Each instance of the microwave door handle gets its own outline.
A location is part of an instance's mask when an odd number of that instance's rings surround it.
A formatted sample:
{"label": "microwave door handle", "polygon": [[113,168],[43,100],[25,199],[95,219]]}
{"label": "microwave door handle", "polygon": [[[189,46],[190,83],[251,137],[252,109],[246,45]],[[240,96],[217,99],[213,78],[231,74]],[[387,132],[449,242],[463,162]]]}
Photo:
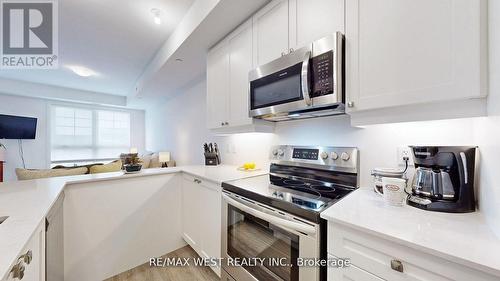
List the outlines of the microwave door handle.
{"label": "microwave door handle", "polygon": [[223,199],[229,204],[235,207],[256,217],[281,227],[287,229],[312,235],[316,233],[315,227],[287,220],[278,217],[259,211],[240,202],[232,198],[225,194],[223,194]]}
{"label": "microwave door handle", "polygon": [[303,95],[305,103],[306,103],[308,107],[312,105],[312,101],[310,96],[309,77],[309,62],[311,54],[311,52],[307,51],[303,62],[302,64],[301,75],[302,95]]}

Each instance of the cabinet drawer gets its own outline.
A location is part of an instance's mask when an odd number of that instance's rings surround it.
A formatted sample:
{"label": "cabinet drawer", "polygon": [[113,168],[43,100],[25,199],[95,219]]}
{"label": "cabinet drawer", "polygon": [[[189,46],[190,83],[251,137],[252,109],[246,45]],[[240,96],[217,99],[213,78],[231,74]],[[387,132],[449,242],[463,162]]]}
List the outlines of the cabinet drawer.
{"label": "cabinet drawer", "polygon": [[[473,280],[477,281],[486,280],[498,280],[498,278],[465,266],[454,263],[445,259],[428,254],[402,245],[346,226],[333,223],[330,222],[328,226],[328,252],[340,258],[350,258],[352,264],[368,272],[387,280],[407,280],[458,281],[462,280],[466,281]],[[391,269],[391,261],[402,263],[402,272]]]}

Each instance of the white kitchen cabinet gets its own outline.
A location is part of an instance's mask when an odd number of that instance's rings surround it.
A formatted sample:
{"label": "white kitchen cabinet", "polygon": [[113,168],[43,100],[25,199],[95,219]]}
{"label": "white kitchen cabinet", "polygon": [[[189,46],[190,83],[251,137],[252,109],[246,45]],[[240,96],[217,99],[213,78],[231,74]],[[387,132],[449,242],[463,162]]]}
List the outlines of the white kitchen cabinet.
{"label": "white kitchen cabinet", "polygon": [[184,239],[194,250],[198,252],[201,248],[201,232],[202,228],[201,226],[200,207],[200,203],[202,198],[199,189],[199,187],[194,178],[184,175],[182,183],[182,235]]}
{"label": "white kitchen cabinet", "polygon": [[[460,264],[455,260],[429,254],[409,245],[398,242],[397,238],[382,238],[367,231],[367,232],[341,224],[328,222],[328,242],[327,246],[329,255],[350,259],[353,269],[330,269],[330,274],[333,278],[329,276],[329,280],[399,280],[414,281],[418,280],[449,281],[466,281],[470,280],[481,281],[488,281],[499,280],[499,278],[481,270],[476,266],[471,267]],[[361,277],[348,279],[351,275]]]}
{"label": "white kitchen cabinet", "polygon": [[[221,258],[221,191],[221,187],[205,181],[199,182],[201,198],[203,199],[200,217],[201,217],[202,235],[201,243],[202,255],[207,258]],[[220,276],[220,268],[214,267],[214,271]]]}
{"label": "white kitchen cabinet", "polygon": [[217,133],[264,132],[272,132],[274,127],[273,123],[255,119],[249,118],[249,99],[248,92],[249,88],[248,73],[253,68],[252,55],[252,21],[249,20],[235,30],[209,51],[207,62],[207,110],[208,128]]}
{"label": "white kitchen cabinet", "polygon": [[289,18],[290,48],[297,49],[305,46],[313,41],[332,34],[337,31],[344,33],[344,0],[290,0]]}
{"label": "white kitchen cabinet", "polygon": [[[487,95],[486,80],[486,0],[445,0],[441,1],[427,0],[353,0],[346,2],[346,68],[347,112],[352,114],[363,111],[411,105],[422,115],[433,112],[425,106],[418,107],[413,105],[483,98]],[[405,115],[404,111],[397,115],[401,117]]]}
{"label": "white kitchen cabinet", "polygon": [[280,57],[281,55],[289,52],[289,0],[274,0],[256,13],[253,17],[253,38],[254,62],[255,66],[259,66],[263,64],[267,63]]}
{"label": "white kitchen cabinet", "polygon": [[[45,281],[45,219],[37,229],[26,245],[21,252],[16,263],[9,273],[8,277],[3,281],[17,281],[22,279],[24,281]],[[20,268],[22,272],[23,276],[14,278],[14,268]]]}
{"label": "white kitchen cabinet", "polygon": [[245,23],[228,37],[229,65],[229,118],[229,124],[232,126],[239,126],[252,124],[252,118],[249,117],[249,99],[248,95],[249,87],[248,73],[252,70],[253,66],[252,57],[252,23],[251,20]]}
{"label": "white kitchen cabinet", "polygon": [[[221,258],[221,187],[217,184],[188,175],[184,173],[182,188],[183,238],[202,258]],[[215,273],[220,276],[221,272],[219,267],[212,267]]]}
{"label": "white kitchen cabinet", "polygon": [[207,59],[207,122],[208,128],[213,129],[224,127],[226,124],[228,115],[229,87],[228,79],[229,75],[229,57],[227,41],[224,40],[209,51]]}
{"label": "white kitchen cabinet", "polygon": [[253,16],[254,58],[254,63],[256,67],[278,58],[284,54],[305,46],[313,41],[332,34],[337,31],[344,32],[344,0],[275,0],[263,8]]}

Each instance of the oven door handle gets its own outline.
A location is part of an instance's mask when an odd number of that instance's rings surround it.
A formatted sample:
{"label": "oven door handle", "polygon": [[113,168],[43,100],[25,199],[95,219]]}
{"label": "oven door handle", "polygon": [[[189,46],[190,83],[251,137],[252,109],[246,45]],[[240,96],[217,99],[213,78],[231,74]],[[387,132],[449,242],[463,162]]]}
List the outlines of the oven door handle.
{"label": "oven door handle", "polygon": [[290,230],[296,231],[312,235],[316,234],[316,230],[313,226],[300,223],[280,218],[270,214],[259,211],[247,205],[236,200],[225,194],[222,194],[224,200],[229,204],[235,207],[252,215],[268,222],[284,228]]}
{"label": "oven door handle", "polygon": [[311,52],[307,51],[304,58],[302,65],[301,74],[301,78],[302,94],[305,102],[307,106],[311,106],[312,104],[312,100],[310,96],[309,77],[309,61],[311,56]]}

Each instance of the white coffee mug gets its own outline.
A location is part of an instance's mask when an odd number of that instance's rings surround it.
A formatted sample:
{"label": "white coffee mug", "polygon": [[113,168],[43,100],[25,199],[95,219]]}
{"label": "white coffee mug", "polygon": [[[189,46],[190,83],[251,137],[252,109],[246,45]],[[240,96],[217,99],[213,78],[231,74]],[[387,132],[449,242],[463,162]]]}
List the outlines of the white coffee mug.
{"label": "white coffee mug", "polygon": [[402,206],[404,203],[407,196],[405,191],[407,182],[406,179],[386,177],[382,177],[383,195],[377,189],[376,192],[383,196],[384,200],[387,205],[396,206]]}

